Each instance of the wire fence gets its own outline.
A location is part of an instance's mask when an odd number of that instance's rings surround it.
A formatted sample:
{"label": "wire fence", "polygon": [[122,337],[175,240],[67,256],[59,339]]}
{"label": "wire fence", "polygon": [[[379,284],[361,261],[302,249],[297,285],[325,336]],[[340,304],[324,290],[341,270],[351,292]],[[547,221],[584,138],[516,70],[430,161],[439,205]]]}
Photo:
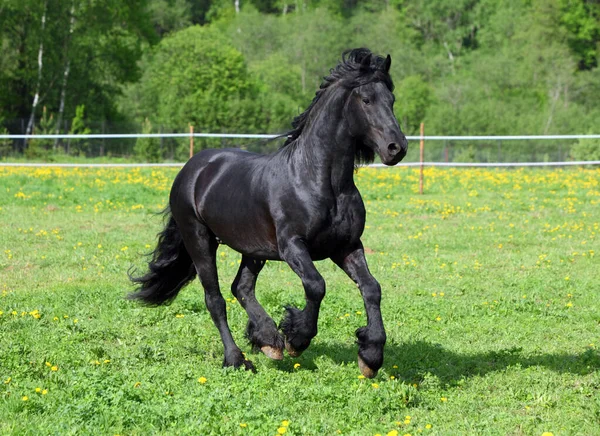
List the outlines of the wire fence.
{"label": "wire fence", "polygon": [[[26,142],[36,150],[41,151],[39,155],[25,153],[26,158],[52,161],[55,154],[60,153],[67,162],[69,156],[101,157],[134,159],[136,155],[136,144],[142,140],[156,141],[159,159],[168,163],[148,164],[154,166],[180,166],[189,156],[190,141],[194,142],[194,152],[206,148],[235,147],[263,153],[277,150],[286,135],[261,134],[211,133],[91,133],[87,134],[0,134],[0,154],[6,162],[0,161],[0,165],[9,165],[7,157],[13,155],[19,144]],[[561,135],[447,136],[408,136],[408,141],[426,141],[424,166],[542,166],[599,165],[600,161],[596,156],[600,155],[600,134],[585,135]],[[400,165],[407,166],[421,165],[418,146],[413,142],[409,146],[409,153]],[[145,166],[146,164],[130,163],[77,164],[48,162],[44,165],[77,166]],[[582,144],[593,151],[597,149],[596,153],[574,155],[573,150]],[[10,165],[27,165],[17,162]]]}

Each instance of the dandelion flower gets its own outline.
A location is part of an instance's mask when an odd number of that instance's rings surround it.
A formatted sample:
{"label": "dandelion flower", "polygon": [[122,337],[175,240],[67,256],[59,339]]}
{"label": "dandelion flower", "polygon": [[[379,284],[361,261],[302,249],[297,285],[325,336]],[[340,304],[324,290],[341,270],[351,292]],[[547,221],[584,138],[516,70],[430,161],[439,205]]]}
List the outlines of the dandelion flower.
{"label": "dandelion flower", "polygon": [[445,397],[441,397],[441,401],[443,402],[447,402],[447,398]]}
{"label": "dandelion flower", "polygon": [[48,390],[47,389],[43,389],[41,393],[42,395],[46,395],[48,392]]}
{"label": "dandelion flower", "polygon": [[35,390],[36,393],[40,393],[42,389],[40,387],[36,387]]}
{"label": "dandelion flower", "polygon": [[277,429],[277,433],[281,435],[285,434],[287,430],[287,428],[285,427],[280,427]]}
{"label": "dandelion flower", "polygon": [[58,371],[58,367],[55,365],[51,367],[51,371]]}
{"label": "dandelion flower", "polygon": [[553,436],[555,435],[551,432],[543,432],[541,436]]}
{"label": "dandelion flower", "polygon": [[300,367],[302,365],[298,363],[295,363],[293,367],[295,368],[293,369],[296,369]]}
{"label": "dandelion flower", "polygon": [[22,401],[28,401],[29,397],[28,399],[28,396],[23,396],[22,399]]}
{"label": "dandelion flower", "polygon": [[247,427],[247,423],[241,423],[238,425],[242,428],[246,428]]}
{"label": "dandelion flower", "polygon": [[373,388],[377,389],[379,388],[379,384],[375,383],[373,383],[372,386]]}
{"label": "dandelion flower", "polygon": [[289,421],[288,420],[284,420],[281,422],[281,426],[286,427],[290,426],[289,425]]}
{"label": "dandelion flower", "polygon": [[432,425],[430,424],[426,424],[425,427],[427,429],[431,429],[432,427]]}
{"label": "dandelion flower", "polygon": [[198,378],[198,382],[201,384],[205,384],[207,381],[207,379],[206,378],[202,376],[203,377]]}
{"label": "dandelion flower", "polygon": [[399,434],[397,430],[392,430],[385,435],[387,436],[398,436],[398,434]]}

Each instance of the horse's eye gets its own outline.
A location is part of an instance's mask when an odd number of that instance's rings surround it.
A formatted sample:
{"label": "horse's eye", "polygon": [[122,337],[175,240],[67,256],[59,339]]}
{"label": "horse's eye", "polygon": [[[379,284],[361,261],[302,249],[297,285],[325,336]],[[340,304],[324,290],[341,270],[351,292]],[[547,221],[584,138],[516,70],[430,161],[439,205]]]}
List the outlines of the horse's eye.
{"label": "horse's eye", "polygon": [[363,103],[367,105],[369,105],[371,103],[370,99],[365,97],[366,98],[362,98]]}

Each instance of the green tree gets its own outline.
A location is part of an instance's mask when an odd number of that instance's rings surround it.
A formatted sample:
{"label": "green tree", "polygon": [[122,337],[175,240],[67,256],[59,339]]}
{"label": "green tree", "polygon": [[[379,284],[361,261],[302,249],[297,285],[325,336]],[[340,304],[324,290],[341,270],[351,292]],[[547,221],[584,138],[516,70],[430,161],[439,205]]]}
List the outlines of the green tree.
{"label": "green tree", "polygon": [[[71,127],[68,134],[79,135],[91,134],[91,130],[86,126],[85,117],[85,105],[79,105],[76,109],[74,118],[71,123]],[[67,153],[83,155],[88,151],[89,142],[85,139],[72,139],[67,142],[68,146]]]}
{"label": "green tree", "polygon": [[[159,138],[147,137],[141,137],[136,140],[134,148],[135,156],[147,162],[158,162],[161,160],[162,156]],[[149,119],[147,117],[142,124],[142,134],[148,134],[153,133],[153,127]]]}
{"label": "green tree", "polygon": [[[51,157],[53,145],[53,141],[51,139],[39,138],[29,140],[29,145],[25,152],[26,157],[31,158],[41,158],[45,160],[52,160]],[[54,133],[55,126],[55,122],[53,114],[49,114],[45,105],[42,110],[42,115],[39,120],[37,127],[32,133],[37,134],[46,135]]]}
{"label": "green tree", "polygon": [[431,87],[419,76],[408,76],[402,80],[396,89],[397,103],[396,113],[401,123],[407,134],[416,134],[420,128],[420,123],[424,121],[427,110],[431,103],[432,97]]}
{"label": "green tree", "polygon": [[[600,139],[580,139],[571,147],[571,156],[574,160],[583,161],[600,161]],[[597,131],[591,131],[587,134],[597,134]]]}
{"label": "green tree", "polygon": [[213,29],[194,26],[181,31],[176,32],[164,38],[161,42],[144,61],[144,73],[138,85],[128,90],[127,96],[136,108],[136,113],[145,118],[151,117],[159,124],[172,131],[182,131],[191,123],[198,132],[257,132],[266,129],[265,116],[259,95],[259,85],[250,75],[242,54],[230,45],[222,35]]}

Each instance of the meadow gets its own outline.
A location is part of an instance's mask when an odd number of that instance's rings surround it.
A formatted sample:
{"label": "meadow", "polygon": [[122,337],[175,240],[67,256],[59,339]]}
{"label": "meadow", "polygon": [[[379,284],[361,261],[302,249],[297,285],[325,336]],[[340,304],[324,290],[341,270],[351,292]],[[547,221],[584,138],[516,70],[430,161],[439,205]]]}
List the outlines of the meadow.
{"label": "meadow", "polygon": [[[222,368],[222,344],[203,302],[203,294],[198,280],[189,285],[169,307],[145,308],[123,297],[133,290],[126,275],[130,266],[144,268],[144,254],[152,249],[163,221],[155,214],[165,206],[176,168],[0,168],[0,434],[35,434],[370,435],[600,435],[600,244],[600,169],[425,169],[425,195],[418,195],[418,170],[406,168],[360,168],[355,177],[367,206],[367,225],[363,239],[370,267],[383,289],[382,311],[388,334],[384,367],[374,380],[363,379],[357,367],[354,331],[366,322],[362,300],[354,284],[328,260],[316,264],[328,283],[316,339],[301,357],[277,362],[252,352],[243,335],[248,317],[229,291],[240,257],[225,246],[220,248],[217,262],[233,335],[257,368],[257,373]],[[269,262],[258,279],[257,297],[277,322],[282,318],[284,304],[303,305],[304,297],[300,281],[284,263]]]}

